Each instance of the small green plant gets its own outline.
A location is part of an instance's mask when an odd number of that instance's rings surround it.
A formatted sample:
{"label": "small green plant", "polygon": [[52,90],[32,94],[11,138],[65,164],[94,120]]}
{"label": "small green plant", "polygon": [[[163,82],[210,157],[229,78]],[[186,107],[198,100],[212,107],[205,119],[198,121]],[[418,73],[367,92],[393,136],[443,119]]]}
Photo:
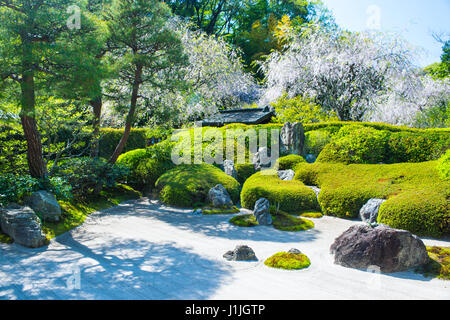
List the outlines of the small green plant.
{"label": "small green plant", "polygon": [[255,216],[252,214],[249,214],[245,215],[241,215],[234,217],[230,220],[230,223],[236,226],[241,227],[249,228],[250,227],[255,227],[259,225],[257,221]]}
{"label": "small green plant", "polygon": [[264,263],[268,267],[287,270],[301,270],[307,268],[311,265],[311,261],[309,259],[306,255],[300,253],[296,253],[280,252],[267,259]]}

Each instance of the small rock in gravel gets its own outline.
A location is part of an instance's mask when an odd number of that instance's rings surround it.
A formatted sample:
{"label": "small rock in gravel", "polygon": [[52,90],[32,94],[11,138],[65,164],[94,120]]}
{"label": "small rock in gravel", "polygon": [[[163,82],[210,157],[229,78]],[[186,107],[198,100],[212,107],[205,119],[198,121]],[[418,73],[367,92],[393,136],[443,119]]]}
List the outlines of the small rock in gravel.
{"label": "small rock in gravel", "polygon": [[229,251],[222,256],[227,260],[230,261],[256,261],[258,260],[254,252],[250,247],[244,245],[242,246],[237,246],[233,251]]}

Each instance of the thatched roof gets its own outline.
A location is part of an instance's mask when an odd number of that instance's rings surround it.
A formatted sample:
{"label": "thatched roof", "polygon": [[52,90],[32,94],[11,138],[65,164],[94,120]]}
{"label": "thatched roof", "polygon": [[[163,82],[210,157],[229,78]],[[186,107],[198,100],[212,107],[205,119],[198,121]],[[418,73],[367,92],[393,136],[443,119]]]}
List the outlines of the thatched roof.
{"label": "thatched roof", "polygon": [[221,111],[217,114],[206,119],[202,121],[202,125],[204,126],[219,127],[227,124],[238,123],[250,125],[263,124],[268,123],[275,116],[274,111],[268,107],[263,108],[251,108],[247,109],[227,110]]}

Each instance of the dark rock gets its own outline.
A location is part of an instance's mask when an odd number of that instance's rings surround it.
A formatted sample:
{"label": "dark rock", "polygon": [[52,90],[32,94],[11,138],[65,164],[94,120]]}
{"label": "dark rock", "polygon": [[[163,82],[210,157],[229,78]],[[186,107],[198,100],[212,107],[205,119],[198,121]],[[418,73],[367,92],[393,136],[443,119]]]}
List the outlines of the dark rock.
{"label": "dark rock", "polygon": [[258,260],[254,252],[250,247],[246,246],[237,246],[235,250],[225,253],[223,257],[227,260],[230,261],[256,261]]}
{"label": "dark rock", "polygon": [[281,131],[280,142],[280,150],[281,154],[290,154],[301,155],[303,154],[305,139],[304,126],[300,123],[296,123],[292,124],[288,122],[284,124],[284,125]]}
{"label": "dark rock", "polygon": [[408,231],[392,229],[384,225],[379,225],[374,228],[367,225],[355,225],[338,237],[331,247],[331,253],[335,255],[335,263],[349,268],[362,269],[367,269],[370,267],[379,267],[382,273],[392,273],[410,270],[410,269],[421,266],[427,263],[429,259],[425,245],[418,237],[413,235]]}
{"label": "dark rock", "polygon": [[288,253],[297,254],[301,254],[303,253],[299,250],[294,248],[290,250],[289,249]]}
{"label": "dark rock", "polygon": [[308,156],[307,154],[305,158],[307,162],[308,163],[310,163],[311,164],[316,162],[317,158],[316,156],[312,154],[308,154]]}
{"label": "dark rock", "polygon": [[209,191],[208,195],[208,199],[214,208],[229,208],[233,207],[233,203],[230,196],[228,192],[223,185],[219,184],[220,185],[217,185]]}
{"label": "dark rock", "polygon": [[378,215],[381,205],[387,200],[381,199],[371,199],[364,205],[360,211],[360,216],[362,221],[371,224],[375,224],[377,223]]}
{"label": "dark rock", "polygon": [[234,178],[235,179],[237,179],[237,172],[235,168],[234,162],[231,160],[225,160],[224,162],[223,169],[224,167],[224,172],[228,175]]}
{"label": "dark rock", "polygon": [[264,198],[261,198],[255,203],[255,207],[253,213],[259,225],[262,225],[267,226],[272,225],[272,218],[270,212],[270,204],[268,200]]}
{"label": "dark rock", "polygon": [[0,210],[0,225],[2,231],[13,239],[15,243],[31,248],[38,248],[47,244],[47,240],[42,230],[41,222],[33,210],[28,207],[21,207],[18,209],[8,209]]}
{"label": "dark rock", "polygon": [[56,199],[54,195],[51,194],[46,191],[39,191],[34,193],[30,196],[25,199],[25,204],[31,208],[37,213],[41,215],[41,216],[44,221],[55,222],[59,222],[61,217],[61,208]]}

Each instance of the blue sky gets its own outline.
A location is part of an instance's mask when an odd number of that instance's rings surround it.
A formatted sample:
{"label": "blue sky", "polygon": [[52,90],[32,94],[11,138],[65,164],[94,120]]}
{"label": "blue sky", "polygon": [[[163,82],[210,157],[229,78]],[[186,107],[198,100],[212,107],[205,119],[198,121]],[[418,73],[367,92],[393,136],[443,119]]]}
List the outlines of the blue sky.
{"label": "blue sky", "polygon": [[[450,0],[322,0],[325,5],[332,11],[338,25],[351,31],[360,31],[368,29],[368,25],[374,26],[379,25],[382,31],[397,32],[410,43],[420,48],[424,51],[421,57],[417,62],[420,66],[426,66],[432,63],[440,61],[440,56],[442,53],[442,45],[435,40],[432,36],[433,32],[441,33],[448,36],[450,35]],[[377,17],[379,11],[379,20]]]}

